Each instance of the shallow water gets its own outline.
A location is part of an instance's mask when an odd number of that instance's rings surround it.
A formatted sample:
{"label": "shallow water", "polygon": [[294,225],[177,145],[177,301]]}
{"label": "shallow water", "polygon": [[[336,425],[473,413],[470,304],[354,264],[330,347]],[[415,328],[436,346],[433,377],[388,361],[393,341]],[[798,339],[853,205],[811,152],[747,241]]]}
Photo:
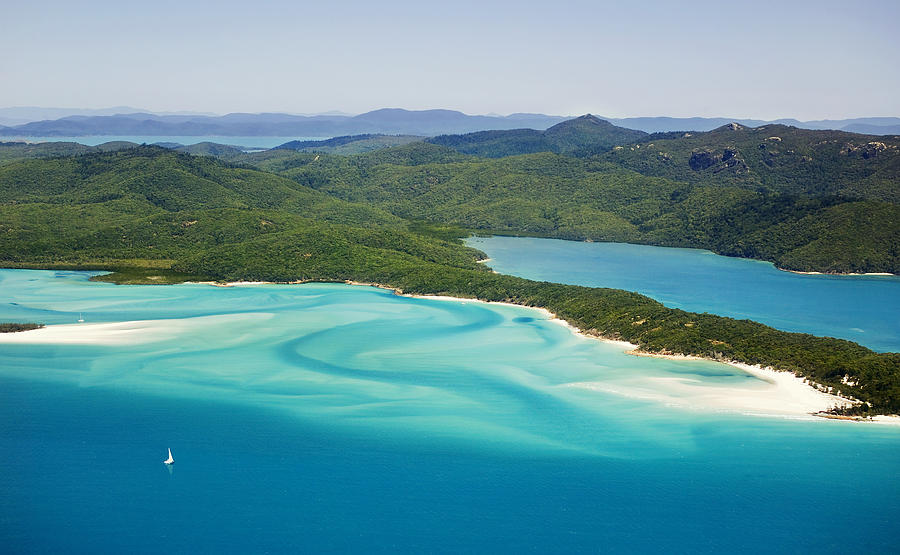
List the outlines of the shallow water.
{"label": "shallow water", "polygon": [[471,238],[466,243],[485,252],[491,259],[486,263],[496,271],[536,280],[622,289],[639,292],[674,308],[759,321],[780,329],[848,339],[878,351],[900,352],[900,276],[856,276],[804,275],[778,270],[771,263],[721,256],[701,249],[681,249],[619,243],[590,243],[537,238],[495,237]]}
{"label": "shallow water", "polygon": [[[143,331],[104,345],[0,345],[0,447],[15,460],[0,477],[0,539],[9,551],[320,551],[560,551],[564,550],[840,552],[849,548],[889,553],[900,537],[892,519],[900,507],[900,427],[756,417],[692,406],[697,394],[718,387],[764,391],[768,384],[723,364],[628,357],[620,346],[581,338],[535,309],[400,297],[379,289],[330,284],[291,286],[118,286],[88,282],[86,273],[1,270],[0,319],[72,324],[82,313],[86,328],[98,322],[146,321]],[[833,522],[845,520],[853,506],[852,538]],[[665,379],[696,384],[672,394]],[[162,466],[167,447],[173,448],[175,468]],[[571,386],[587,382],[604,386],[605,391]]]}

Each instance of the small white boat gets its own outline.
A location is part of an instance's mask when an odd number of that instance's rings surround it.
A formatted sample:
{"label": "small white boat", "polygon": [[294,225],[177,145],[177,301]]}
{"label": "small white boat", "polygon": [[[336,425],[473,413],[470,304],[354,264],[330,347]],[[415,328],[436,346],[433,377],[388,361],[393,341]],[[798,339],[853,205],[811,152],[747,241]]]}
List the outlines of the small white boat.
{"label": "small white boat", "polygon": [[84,321],[83,317],[81,313],[79,315],[79,319],[76,321],[79,323],[83,323],[85,320]]}
{"label": "small white boat", "polygon": [[168,459],[164,461],[164,464],[171,465],[174,463],[174,459],[172,455],[171,449],[169,447],[168,452]]}

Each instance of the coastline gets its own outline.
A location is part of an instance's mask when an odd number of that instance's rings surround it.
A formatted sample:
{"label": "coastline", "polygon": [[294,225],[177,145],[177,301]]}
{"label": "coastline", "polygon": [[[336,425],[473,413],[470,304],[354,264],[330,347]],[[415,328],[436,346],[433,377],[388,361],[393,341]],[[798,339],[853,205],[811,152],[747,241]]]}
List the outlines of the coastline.
{"label": "coastline", "polygon": [[[858,403],[858,401],[829,393],[821,390],[807,380],[792,373],[758,365],[753,365],[732,360],[718,360],[711,358],[688,355],[647,352],[637,348],[626,351],[626,354],[651,358],[660,358],[672,360],[717,362],[734,367],[771,385],[775,389],[770,392],[757,391],[745,392],[724,388],[724,392],[732,395],[736,405],[744,404],[744,412],[754,413],[759,412],[774,413],[778,415],[803,414],[822,418],[859,421],[869,421],[851,417],[843,417],[824,412],[836,407],[847,407]],[[712,404],[722,404],[722,399],[711,398]],[[764,393],[762,397],[757,393]]]}
{"label": "coastline", "polygon": [[38,329],[0,336],[0,344],[55,344],[78,345],[101,345],[108,346],[147,343],[169,338],[175,338],[183,330],[184,326],[166,325],[165,320],[146,320],[142,321],[108,322],[104,323],[78,323],[49,325]]}
{"label": "coastline", "polygon": [[[669,248],[678,248],[698,250],[703,250],[718,256],[729,257],[733,255],[726,255],[704,247],[676,247],[666,246],[654,243],[634,243],[626,241],[616,241],[602,240],[596,241],[589,239],[572,239],[557,237],[547,236],[497,232],[490,232],[489,236],[512,237],[531,237],[541,239],[548,239],[581,243],[619,243],[629,245]],[[736,256],[733,258],[771,263],[777,270],[802,275],[856,276],[867,276],[900,277],[900,274],[896,274],[888,272],[831,272],[790,270],[785,268],[779,267],[774,261],[760,258],[755,258],[740,256]],[[491,258],[486,258],[477,262],[488,262]]]}
{"label": "coastline", "polygon": [[0,345],[17,344],[29,345],[50,344],[115,346],[144,344],[175,339],[189,334],[200,325],[206,328],[213,326],[227,326],[232,323],[246,320],[263,321],[272,316],[265,313],[237,313],[174,319],[133,320],[117,322],[79,323],[48,325],[37,329],[21,332],[0,334]]}
{"label": "coastline", "polygon": [[853,272],[849,273],[831,272],[807,271],[792,270],[778,267],[776,265],[776,269],[786,272],[801,275],[815,275],[838,276],[872,276],[893,277],[897,277],[897,274],[886,272],[875,272],[857,273]]}
{"label": "coastline", "polygon": [[[767,390],[746,395],[747,391],[735,388],[723,388],[718,393],[715,386],[706,387],[702,394],[711,399],[710,392],[718,394],[705,408],[717,412],[736,412],[745,414],[781,417],[816,417],[826,419],[900,425],[900,415],[881,415],[874,417],[846,417],[824,412],[835,407],[853,405],[855,401],[826,393],[804,379],[792,373],[734,361],[674,353],[661,353],[641,351],[638,346],[629,342],[583,331],[546,308],[499,301],[487,301],[475,298],[406,293],[395,287],[384,284],[348,280],[338,281],[299,280],[291,282],[246,281],[224,282],[209,281],[184,283],[209,285],[217,287],[232,287],[277,284],[331,283],[380,288],[408,298],[468,303],[474,302],[535,310],[543,314],[548,321],[565,327],[572,333],[582,338],[596,340],[621,348],[625,354],[674,360],[715,362],[730,365],[770,385]],[[175,330],[170,327],[165,331],[158,324],[168,320],[87,324],[62,324],[10,335],[17,339],[0,343],[53,343],[109,345],[151,342],[170,338]],[[688,386],[685,380],[674,379],[670,385],[683,391],[693,390],[700,393],[696,386]],[[588,389],[604,389],[589,382],[566,385]],[[200,319],[214,319],[217,317],[201,317]],[[139,333],[150,333],[143,338]]]}
{"label": "coastline", "polygon": [[[585,332],[544,307],[535,307],[506,302],[440,295],[406,294],[393,287],[382,284],[348,281],[344,282],[351,285],[375,287],[392,291],[397,295],[413,298],[455,302],[472,302],[532,309],[543,313],[549,321],[564,326],[577,336],[602,342],[620,347],[628,355],[674,360],[715,362],[729,365],[772,385],[774,390],[767,406],[743,407],[731,406],[735,411],[745,414],[781,417],[802,416],[863,423],[874,423],[900,426],[900,415],[880,415],[868,418],[840,416],[825,412],[837,406],[851,406],[858,401],[823,392],[805,379],[790,372],[729,360],[718,360],[710,357],[641,351],[639,347],[632,343]],[[786,402],[796,407],[792,410],[780,410],[776,407]],[[571,386],[592,389],[591,384],[570,384]],[[721,405],[718,410],[729,410]],[[741,400],[748,400],[746,396]]]}

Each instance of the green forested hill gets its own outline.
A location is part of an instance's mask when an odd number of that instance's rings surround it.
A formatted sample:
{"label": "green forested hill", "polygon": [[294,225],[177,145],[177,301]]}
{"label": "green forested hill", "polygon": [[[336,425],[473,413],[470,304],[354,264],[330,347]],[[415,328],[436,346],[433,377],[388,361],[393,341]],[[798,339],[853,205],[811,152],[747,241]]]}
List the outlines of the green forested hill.
{"label": "green forested hill", "polygon": [[[327,196],[309,197],[313,188],[332,197],[357,203],[355,224],[368,217],[377,223],[392,216],[493,232],[530,234],[581,240],[607,240],[708,248],[718,253],[769,260],[786,269],[834,272],[900,272],[900,186],[900,138],[867,136],[835,131],[809,131],[774,124],[752,129],[733,124],[705,133],[670,133],[650,135],[624,130],[589,115],[564,122],[544,131],[501,131],[434,138],[433,143],[415,142],[349,156],[279,149],[245,154],[231,147],[206,143],[178,149],[251,166],[289,179],[281,180],[234,166],[209,182],[203,172],[219,172],[216,163],[195,161],[176,171],[162,163],[124,162],[125,169],[141,174],[127,183],[106,181],[100,169],[106,156],[53,160],[39,166],[21,166],[13,158],[108,152],[135,146],[127,142],[88,147],[72,143],[0,144],[0,154],[13,181],[86,183],[94,196],[127,203],[139,197],[160,209],[179,210],[195,206],[188,201],[205,198],[210,207],[299,209],[328,201]],[[335,148],[384,137],[343,137],[328,142]],[[458,152],[468,150],[488,156],[499,156],[525,149],[544,152],[491,159]],[[190,199],[172,194],[183,189],[184,179],[197,180]],[[240,175],[252,176],[256,192],[246,197]],[[381,209],[376,215],[366,212],[374,206]],[[610,147],[614,142],[640,140]],[[56,202],[69,200],[63,193]]]}
{"label": "green forested hill", "polygon": [[358,135],[342,136],[321,140],[290,141],[274,148],[304,152],[311,152],[337,154],[344,155],[357,154],[421,141],[423,137],[411,135],[362,134]]}
{"label": "green forested hill", "polygon": [[819,196],[832,194],[852,198],[875,200],[900,203],[900,136],[869,136],[837,131],[814,131],[779,125],[770,125],[754,128],[731,124],[706,133],[664,134],[649,137],[641,143],[617,146],[601,156],[603,160],[648,175],[663,177],[695,184],[738,187],[773,192]]}
{"label": "green forested hill", "polygon": [[783,125],[769,125],[753,128],[730,124],[708,132],[647,134],[617,127],[591,116],[584,116],[558,124],[543,132],[531,130],[493,131],[435,137],[427,141],[450,147],[460,152],[490,158],[551,151],[577,157],[597,156],[602,160],[647,176],[662,177],[693,184],[745,188],[782,194],[839,195],[850,198],[900,202],[900,136],[872,136],[838,131],[801,129]]}
{"label": "green forested hill", "polygon": [[243,151],[239,147],[224,144],[208,142],[195,143],[197,144],[178,146],[173,149],[177,151],[193,155],[212,156],[222,159],[230,159],[243,155]]}
{"label": "green forested hill", "polygon": [[[388,259],[399,256],[422,261],[438,261],[451,266],[477,269],[477,251],[428,235],[409,232],[410,223],[376,208],[342,201],[301,186],[293,181],[269,173],[226,165],[211,158],[190,156],[154,147],[142,147],[129,150],[47,160],[31,160],[0,167],[0,259],[8,265],[37,267],[66,265],[116,268],[143,269],[155,274],[210,248],[230,249],[256,240],[286,251],[304,244],[318,246],[300,258],[309,267],[340,257],[350,244],[368,249],[371,255]],[[280,268],[289,264],[288,259],[269,261]],[[271,267],[267,276],[271,278],[279,272]]]}
{"label": "green forested hill", "polygon": [[73,142],[52,142],[34,143],[16,142],[0,142],[0,165],[6,164],[25,159],[46,158],[112,151],[127,148],[135,148],[137,144],[124,141],[107,142],[96,146],[88,146]]}
{"label": "green forested hill", "polygon": [[[74,142],[46,142],[36,143],[14,142],[0,142],[0,165],[22,160],[40,158],[52,158],[113,151],[134,148],[140,146],[136,143],[125,141],[112,141],[93,146],[89,146]],[[159,145],[181,152],[197,155],[214,156],[221,159],[228,159],[243,155],[243,151],[236,147],[228,145],[208,142],[203,142],[187,146],[174,143],[160,143]]]}
{"label": "green forested hill", "polygon": [[[513,215],[526,217],[508,224],[515,227],[543,219],[576,230],[579,224],[616,233],[644,233],[629,218],[653,218],[668,201],[694,192],[666,179],[649,179],[627,170],[545,153],[492,161],[458,161],[405,166],[380,163],[377,157],[350,158],[290,153],[247,158],[297,173],[294,179],[153,147],[54,159],[21,161],[0,167],[0,265],[7,267],[49,267],[117,269],[105,279],[121,282],[162,282],[188,279],[259,280],[353,280],[382,283],[408,292],[456,295],[545,307],[591,333],[630,340],[648,351],[685,353],[769,365],[791,371],[866,401],[854,412],[900,412],[900,354],[878,354],[851,342],[778,331],[756,323],[670,309],[641,295],[622,291],[541,283],[492,273],[476,262],[479,253],[459,243],[453,230],[407,221],[372,204],[412,213],[428,205],[438,212],[452,205],[494,225]],[[390,160],[414,163],[449,155],[441,146],[407,147],[383,154]],[[341,200],[299,184],[316,171],[321,188],[352,198],[373,199],[365,204]],[[365,180],[356,192],[351,183],[340,191],[345,174]],[[550,198],[565,208],[554,216],[547,208]],[[496,200],[511,189],[516,197]],[[481,215],[477,211],[477,203],[487,203]],[[736,188],[736,198],[751,193]],[[578,205],[589,208],[579,217]]]}
{"label": "green forested hill", "polygon": [[101,202],[117,202],[131,204],[152,211],[172,211],[202,208],[253,208],[286,210],[298,213],[312,212],[321,220],[352,224],[399,225],[400,220],[376,208],[350,204],[300,186],[285,178],[251,169],[225,165],[211,158],[190,156],[156,147],[142,147],[100,154],[19,162],[0,167],[0,202],[16,204],[37,203],[71,206]]}
{"label": "green forested hill", "polygon": [[[341,199],[378,206],[401,217],[456,225],[470,229],[507,233],[521,233],[580,240],[640,242],[660,245],[708,248],[720,253],[769,260],[784,268],[807,271],[900,273],[900,205],[878,200],[861,200],[835,195],[816,196],[750,188],[735,183],[705,184],[648,176],[599,159],[579,159],[546,152],[498,159],[454,159],[437,152],[418,155],[415,166],[400,154],[423,147],[415,142],[398,154],[391,149],[370,153],[363,157],[282,157],[251,161],[264,168]],[[418,163],[431,158],[435,163]]]}
{"label": "green forested hill", "polygon": [[476,132],[462,135],[444,135],[428,139],[428,142],[452,148],[462,153],[492,158],[540,152],[550,152],[566,154],[574,156],[586,156],[607,151],[617,145],[639,141],[647,136],[645,132],[622,128],[588,114],[580,117],[557,124],[544,131],[525,129]]}

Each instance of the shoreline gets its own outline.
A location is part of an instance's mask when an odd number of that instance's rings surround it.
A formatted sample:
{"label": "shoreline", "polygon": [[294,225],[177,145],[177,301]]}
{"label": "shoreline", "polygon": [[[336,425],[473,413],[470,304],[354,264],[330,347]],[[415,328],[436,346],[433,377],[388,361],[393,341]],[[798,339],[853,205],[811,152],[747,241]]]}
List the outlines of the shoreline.
{"label": "shoreline", "polygon": [[[888,272],[866,272],[862,273],[852,272],[845,273],[841,272],[801,271],[782,268],[772,261],[763,259],[722,254],[704,247],[680,247],[666,246],[658,244],[609,240],[573,239],[549,236],[498,232],[491,232],[487,237],[495,236],[500,237],[527,238],[545,239],[565,241],[580,243],[616,243],[628,245],[668,248],[677,248],[707,251],[717,256],[762,262],[772,264],[777,270],[802,275],[856,276],[867,276],[900,277],[900,275]],[[478,262],[485,262],[492,259],[488,258]],[[468,238],[481,236],[474,234]]]}
{"label": "shoreline", "polygon": [[[900,425],[900,415],[878,415],[874,417],[854,417],[837,415],[825,412],[833,407],[853,405],[856,401],[830,394],[820,389],[807,380],[788,371],[781,371],[731,360],[719,360],[709,357],[671,353],[642,352],[637,344],[588,332],[578,328],[546,308],[501,301],[487,301],[475,298],[409,293],[385,284],[349,280],[337,281],[299,280],[289,282],[244,281],[226,282],[208,281],[183,283],[208,285],[216,287],[230,287],[268,285],[298,285],[308,283],[328,283],[370,287],[390,291],[395,295],[410,298],[466,303],[473,302],[535,310],[543,314],[549,322],[564,326],[575,335],[587,339],[597,340],[620,348],[627,355],[687,361],[705,361],[729,365],[775,387],[774,393],[768,401],[786,401],[802,405],[802,409],[795,407],[789,411],[774,410],[774,414],[746,407],[742,411],[739,402],[731,406],[707,407],[711,410],[726,410],[753,415],[767,415],[775,417],[810,416],[832,420]],[[118,332],[118,343],[136,329],[138,322],[122,322],[103,324],[63,324],[15,334],[15,336],[32,336],[43,330],[42,337],[37,343],[52,342],[57,328],[64,336],[62,343],[92,343],[103,344],[111,339],[97,336],[96,332],[103,328]],[[76,329],[93,328],[92,338],[76,338]],[[590,384],[568,384],[587,388],[591,390]],[[32,341],[20,341],[27,344]]]}
{"label": "shoreline", "polygon": [[[787,371],[781,371],[731,360],[719,360],[691,355],[659,353],[641,351],[637,345],[622,340],[604,337],[600,335],[587,333],[561,318],[546,308],[499,301],[486,301],[474,298],[455,297],[443,295],[407,294],[393,287],[382,284],[350,281],[343,282],[350,285],[374,287],[391,291],[396,295],[405,297],[456,302],[472,302],[532,309],[543,313],[551,322],[564,326],[576,335],[583,338],[596,340],[620,347],[628,355],[675,360],[716,362],[737,368],[761,380],[774,385],[778,388],[792,392],[804,391],[819,398],[823,402],[830,403],[825,405],[810,406],[808,411],[803,411],[803,415],[830,420],[838,420],[862,423],[876,423],[900,426],[900,415],[880,415],[868,418],[834,415],[825,411],[837,406],[856,405],[856,401],[831,394],[820,390],[805,379]],[[777,417],[791,416],[790,413],[771,415]]]}
{"label": "shoreline", "polygon": [[[776,387],[784,392],[791,402],[809,403],[803,412],[811,416],[829,419],[862,422],[871,422],[871,419],[856,417],[836,415],[825,411],[837,407],[847,407],[858,404],[858,400],[844,397],[821,390],[808,380],[787,371],[779,371],[772,368],[749,364],[733,360],[719,360],[711,358],[690,355],[666,353],[658,353],[643,351],[636,347],[625,354],[644,357],[686,361],[701,361],[721,363],[738,369]],[[900,426],[900,417],[895,417],[897,422],[890,422]],[[786,411],[782,416],[788,415],[791,411]]]}
{"label": "shoreline", "polygon": [[23,345],[96,345],[107,346],[140,345],[179,338],[191,333],[198,323],[207,326],[226,326],[235,321],[251,318],[255,321],[264,321],[271,316],[265,313],[258,312],[245,314],[238,313],[188,317],[179,319],[155,319],[108,322],[70,323],[46,325],[40,328],[21,332],[0,334],[0,345],[18,344]]}
{"label": "shoreline", "polygon": [[859,273],[853,272],[849,273],[831,272],[807,271],[791,270],[775,266],[777,270],[800,275],[814,275],[837,276],[846,276],[850,277],[855,276],[857,277],[864,276],[898,277],[897,274],[886,272],[873,272]]}
{"label": "shoreline", "polygon": [[[900,426],[900,415],[879,415],[872,417],[857,417],[836,415],[824,411],[839,406],[853,406],[857,401],[824,392],[807,380],[788,371],[779,371],[769,367],[764,367],[731,360],[718,360],[713,358],[671,353],[657,353],[640,350],[639,346],[629,342],[599,335],[587,333],[561,318],[546,308],[499,301],[486,301],[475,298],[456,297],[444,295],[409,294],[387,285],[374,283],[347,281],[343,282],[350,285],[374,287],[391,291],[398,296],[433,300],[457,302],[472,302],[532,309],[543,313],[551,322],[564,326],[577,336],[621,347],[627,355],[674,360],[715,362],[728,365],[743,371],[790,394],[803,393],[812,398],[818,398],[819,403],[802,412],[803,415],[830,420],[838,420],[862,423],[876,423]],[[777,417],[791,416],[791,412],[771,415]]]}

